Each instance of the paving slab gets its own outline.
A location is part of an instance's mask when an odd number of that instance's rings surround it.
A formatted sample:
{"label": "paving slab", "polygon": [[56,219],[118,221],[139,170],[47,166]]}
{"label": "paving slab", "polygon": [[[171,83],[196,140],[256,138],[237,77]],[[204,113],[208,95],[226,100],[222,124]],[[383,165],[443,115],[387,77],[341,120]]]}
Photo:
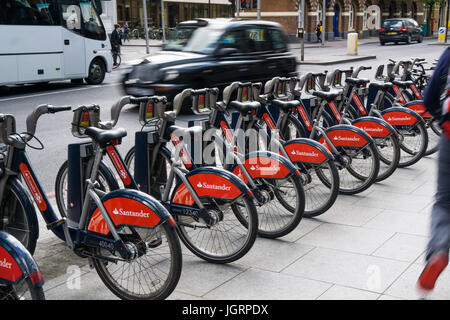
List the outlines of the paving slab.
{"label": "paving slab", "polygon": [[390,231],[377,230],[357,227],[334,224],[325,223],[307,235],[298,240],[298,243],[318,247],[334,249],[350,252],[365,254],[369,254],[373,252],[394,235],[394,232]]}
{"label": "paving slab", "polygon": [[316,248],[285,269],[282,273],[292,275],[304,277],[304,278],[327,282],[373,292],[378,293],[383,293],[401,274],[409,265],[409,263],[382,258],[330,249],[322,248]]}
{"label": "paving slab", "polygon": [[427,237],[412,235],[408,234],[396,233],[392,238],[387,241],[371,255],[386,258],[408,262],[414,262],[424,253],[428,239]]}
{"label": "paving slab", "polygon": [[318,298],[318,300],[375,300],[381,295],[372,292],[353,288],[338,285],[334,285]]}
{"label": "paving slab", "polygon": [[208,299],[235,299],[238,295],[239,299],[250,300],[300,300],[305,299],[309,300],[317,298],[329,288],[332,284],[306,279],[300,277],[274,272],[252,269],[241,274],[207,294],[204,297]]}
{"label": "paving slab", "polygon": [[424,236],[428,237],[429,233],[429,223],[430,217],[426,215],[411,212],[411,213],[406,212],[397,210],[385,210],[380,214],[366,224],[365,223],[364,227],[394,232],[397,232],[414,235]]}

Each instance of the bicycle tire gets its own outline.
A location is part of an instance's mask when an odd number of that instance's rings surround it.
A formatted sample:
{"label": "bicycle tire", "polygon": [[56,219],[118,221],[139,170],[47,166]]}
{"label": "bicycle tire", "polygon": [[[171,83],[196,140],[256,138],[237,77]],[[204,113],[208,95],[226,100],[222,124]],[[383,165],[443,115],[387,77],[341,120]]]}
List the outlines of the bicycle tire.
{"label": "bicycle tire", "polygon": [[[366,190],[375,182],[378,175],[380,163],[379,155],[374,143],[368,143],[365,147],[358,149],[357,156],[361,151],[364,152],[361,159],[354,156],[347,156],[357,149],[351,147],[341,146],[337,148],[339,152],[339,156],[346,158],[348,162],[345,166],[338,167],[339,169],[340,180],[339,193],[348,195],[352,195],[360,193]],[[366,175],[363,175],[351,167],[351,164],[357,159],[365,160],[370,157],[371,159],[371,165],[369,170],[363,170],[363,172],[370,172]],[[351,182],[343,175],[347,172],[354,178],[356,182],[361,181],[361,183],[351,187],[346,187]]]}
{"label": "bicycle tire", "polygon": [[[129,281],[131,265],[139,270],[138,283],[139,291],[144,288],[141,278],[145,278],[144,272],[157,271],[162,272],[168,270],[167,276],[162,286],[153,292],[143,294],[132,292],[123,286],[123,284],[113,279],[114,272],[109,272],[108,265],[113,265],[105,260],[98,258],[92,258],[93,265],[101,279],[109,290],[118,297],[124,300],[162,300],[169,296],[174,290],[180,278],[182,267],[182,253],[180,244],[175,227],[171,227],[166,221],[155,229],[150,229],[142,227],[127,227],[134,232],[138,229],[142,229],[148,232],[158,229],[161,233],[161,238],[158,240],[157,247],[151,248],[153,241],[145,242],[145,252],[158,248],[163,249],[161,245],[167,243],[170,257],[170,267],[166,268],[166,262],[163,263],[160,259],[163,254],[168,254],[164,251],[157,254],[157,268],[149,267],[150,261],[146,260],[147,264],[145,266],[140,262],[134,263],[143,257],[147,254],[142,254],[128,262],[128,261],[123,262],[124,265],[128,265],[128,267],[123,267],[124,272],[129,271],[127,275]],[[142,240],[136,243],[129,241],[136,246],[139,252],[144,251],[144,249],[141,244]],[[102,249],[96,248],[91,248],[92,254],[102,255]],[[160,282],[161,279],[149,277],[151,285]],[[163,241],[162,233],[164,233],[166,242]],[[123,230],[119,234],[124,238]],[[123,264],[120,260],[117,264]],[[158,230],[153,233],[157,234]],[[140,240],[141,236],[138,231]],[[119,265],[116,270],[120,269]]]}
{"label": "bicycle tire", "polygon": [[[398,166],[400,159],[400,152],[399,139],[394,135],[392,134],[386,137],[374,137],[376,147],[379,154],[380,162],[380,169],[377,177],[376,182],[382,181],[388,178],[394,173]],[[386,145],[386,140],[388,145],[392,145],[392,151],[387,153],[388,156],[393,155],[389,158],[384,157],[381,151]]]}
{"label": "bicycle tire", "polygon": [[[273,185],[273,189],[271,191],[275,197],[263,206],[257,206],[258,218],[258,235],[265,238],[269,238],[273,239],[285,236],[295,229],[300,223],[305,211],[305,194],[304,189],[298,177],[292,175],[285,179],[271,179],[271,181],[263,179],[269,185]],[[292,189],[292,193],[295,193],[295,208],[283,198],[282,193],[287,194],[288,192],[282,190],[283,187]],[[276,200],[283,208],[278,206]]]}
{"label": "bicycle tire", "polygon": [[[61,166],[58,171],[55,182],[55,196],[58,209],[62,217],[67,217],[67,198],[63,195],[68,192],[62,189],[66,189],[64,186],[67,182],[68,161],[66,160]],[[113,174],[107,165],[102,161],[100,164],[98,174],[101,180],[97,179],[100,184],[99,189],[105,191],[109,189],[109,191],[119,189],[119,185]],[[107,185],[108,189],[105,188]]]}
{"label": "bicycle tire", "polygon": [[33,285],[31,279],[28,277],[12,285],[0,285],[0,301],[3,300],[46,300],[45,295],[42,285]]}
{"label": "bicycle tire", "polygon": [[433,118],[431,121],[426,121],[426,125],[429,141],[428,139],[428,144],[427,149],[424,155],[425,156],[427,156],[433,154],[437,152],[439,148],[439,142],[441,134],[441,129],[437,120]]}
{"label": "bicycle tire", "polygon": [[[339,174],[336,164],[332,161],[328,161],[321,164],[295,164],[302,174],[306,175],[307,179],[303,185],[305,194],[305,210],[303,216],[306,217],[313,217],[318,216],[326,212],[336,201],[339,191]],[[305,136],[303,127],[293,115],[290,115],[286,124],[286,128],[281,129],[284,137],[301,137]],[[320,201],[313,204],[314,199],[320,199]],[[322,170],[326,170],[330,173],[328,175]],[[288,131],[294,130],[297,132],[286,132]],[[315,180],[314,178],[316,174],[317,178]]]}
{"label": "bicycle tire", "polygon": [[[410,166],[416,163],[424,156],[427,149],[428,143],[428,135],[427,130],[423,122],[418,122],[416,126],[394,126],[401,137],[400,140],[400,147],[401,151],[400,160],[398,166],[402,168]],[[421,142],[420,146],[416,151],[412,150],[406,145],[405,140],[405,133],[403,133],[403,130],[407,130],[409,132],[414,129],[414,134],[419,134]]]}
{"label": "bicycle tire", "polygon": [[[17,178],[10,178],[7,182],[0,207],[0,230],[4,231],[12,235],[22,243],[29,252],[33,255],[35,251],[37,241],[39,234],[39,229],[36,211],[33,203],[25,188]],[[17,204],[21,205],[21,210],[17,210]],[[23,228],[22,235],[19,228]],[[14,199],[15,199],[19,202],[17,203]]]}

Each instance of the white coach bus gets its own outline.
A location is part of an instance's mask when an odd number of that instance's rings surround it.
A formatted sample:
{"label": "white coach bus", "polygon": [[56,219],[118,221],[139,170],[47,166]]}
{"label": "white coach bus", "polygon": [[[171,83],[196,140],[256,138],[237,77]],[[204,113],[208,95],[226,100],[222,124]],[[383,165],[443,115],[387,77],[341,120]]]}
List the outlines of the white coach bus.
{"label": "white coach bus", "polygon": [[103,82],[106,72],[111,72],[112,66],[111,46],[109,39],[94,3],[88,0],[0,0],[0,86],[6,85],[45,82],[68,79],[76,83],[82,83],[83,79],[89,84],[99,84]]}

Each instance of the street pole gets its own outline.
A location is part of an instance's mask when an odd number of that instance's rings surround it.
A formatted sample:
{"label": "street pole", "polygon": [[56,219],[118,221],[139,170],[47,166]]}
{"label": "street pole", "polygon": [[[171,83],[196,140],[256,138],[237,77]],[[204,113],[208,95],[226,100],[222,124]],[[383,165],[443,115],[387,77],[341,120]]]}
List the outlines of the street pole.
{"label": "street pole", "polygon": [[446,21],[444,38],[444,42],[447,43],[448,26],[449,14],[449,7],[450,1],[447,1],[446,20],[445,18],[445,22]]}
{"label": "street pole", "polygon": [[261,0],[257,0],[257,19],[260,20],[261,18]]}
{"label": "street pole", "polygon": [[238,0],[236,0],[236,17],[239,17],[240,9],[240,1]]}
{"label": "street pole", "polygon": [[322,9],[322,28],[323,32],[322,39],[322,44],[320,45],[324,46],[325,42],[326,30],[326,0],[323,0]]}
{"label": "street pole", "polygon": [[146,53],[149,54],[149,40],[148,29],[147,14],[147,10],[146,1],[148,0],[142,0],[143,4],[144,18],[144,29],[145,33],[146,47]]}
{"label": "street pole", "polygon": [[211,2],[212,1],[208,0],[208,18],[211,18]]}
{"label": "street pole", "polygon": [[305,16],[304,12],[305,4],[305,0],[301,0],[300,11],[299,17],[300,27],[302,31],[301,38],[301,61],[304,61],[304,44],[305,26]]}
{"label": "street pole", "polygon": [[164,44],[166,39],[165,30],[165,15],[164,4],[164,0],[161,0],[161,13],[162,29],[163,34],[162,37],[163,42]]}

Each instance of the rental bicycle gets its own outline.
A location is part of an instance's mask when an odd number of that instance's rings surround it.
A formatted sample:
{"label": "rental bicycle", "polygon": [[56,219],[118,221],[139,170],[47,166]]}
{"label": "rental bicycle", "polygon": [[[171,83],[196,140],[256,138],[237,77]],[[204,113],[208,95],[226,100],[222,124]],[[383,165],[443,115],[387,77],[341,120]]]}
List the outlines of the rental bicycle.
{"label": "rental bicycle", "polygon": [[[88,258],[104,283],[114,294],[123,299],[162,299],[168,296],[175,288],[181,273],[182,260],[180,243],[175,230],[176,222],[165,208],[156,200],[148,195],[136,190],[117,190],[106,193],[97,186],[96,178],[103,155],[107,148],[118,143],[127,134],[124,129],[106,130],[90,127],[84,128],[82,134],[93,141],[89,148],[83,143],[69,145],[68,175],[69,177],[68,194],[79,201],[69,203],[67,218],[58,218],[43,190],[27,156],[26,149],[30,140],[34,138],[37,122],[41,115],[71,110],[71,107],[58,107],[47,105],[40,105],[26,118],[27,132],[18,134],[15,129],[15,118],[11,115],[0,115],[0,140],[8,146],[0,182],[0,202],[4,211],[3,202],[8,190],[15,190],[19,193],[12,192],[14,205],[22,211],[14,211],[13,217],[23,222],[28,217],[36,218],[37,214],[31,201],[19,177],[23,179],[49,230],[66,243],[69,249],[81,257]],[[92,153],[94,159],[87,181],[80,181],[80,155],[84,152]],[[22,228],[16,233],[30,234],[32,230],[22,223]],[[37,239],[37,235],[32,233],[31,239]],[[36,243],[28,243],[33,250]],[[75,112],[74,123],[79,118]]]}

